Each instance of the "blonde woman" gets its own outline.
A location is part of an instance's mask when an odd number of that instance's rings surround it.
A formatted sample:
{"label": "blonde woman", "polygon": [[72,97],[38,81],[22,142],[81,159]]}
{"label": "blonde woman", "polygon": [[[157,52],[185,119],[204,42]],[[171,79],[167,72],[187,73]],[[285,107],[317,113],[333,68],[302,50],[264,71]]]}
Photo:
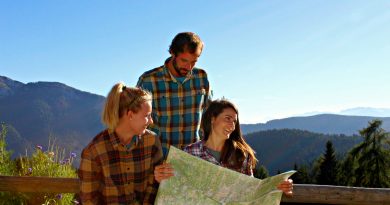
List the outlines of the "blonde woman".
{"label": "blonde woman", "polygon": [[158,183],[154,179],[153,170],[157,165],[162,163],[163,158],[161,144],[157,136],[146,128],[153,123],[151,116],[152,109],[151,102],[152,98],[150,93],[144,90],[137,88],[127,87],[122,83],[118,83],[112,88],[107,97],[102,117],[103,122],[107,128],[97,135],[84,149],[81,156],[81,162],[79,170],[80,186],[80,198],[83,204],[153,204],[158,187]]}

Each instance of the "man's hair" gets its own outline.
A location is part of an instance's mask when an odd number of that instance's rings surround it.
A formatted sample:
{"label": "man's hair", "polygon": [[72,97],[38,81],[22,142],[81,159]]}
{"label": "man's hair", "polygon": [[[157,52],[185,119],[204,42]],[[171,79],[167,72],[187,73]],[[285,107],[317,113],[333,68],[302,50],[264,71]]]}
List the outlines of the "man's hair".
{"label": "man's hair", "polygon": [[172,42],[169,48],[169,52],[172,54],[177,55],[184,52],[195,53],[199,48],[201,52],[203,48],[203,43],[199,36],[196,34],[192,32],[183,32],[177,34],[172,41]]}

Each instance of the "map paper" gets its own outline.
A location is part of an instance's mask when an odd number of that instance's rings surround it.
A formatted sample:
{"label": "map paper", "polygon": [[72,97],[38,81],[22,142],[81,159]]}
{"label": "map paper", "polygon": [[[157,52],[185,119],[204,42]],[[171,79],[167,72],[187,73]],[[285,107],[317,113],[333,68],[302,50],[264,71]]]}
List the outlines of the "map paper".
{"label": "map paper", "polygon": [[296,172],[290,171],[270,177],[261,180],[211,163],[195,156],[191,155],[172,146],[171,145],[166,162],[171,164],[175,171],[175,176],[161,182],[159,188],[156,199],[155,204],[159,205],[180,204],[218,205],[222,204],[231,205],[249,205],[256,204],[279,205],[281,200],[282,192],[275,187]]}

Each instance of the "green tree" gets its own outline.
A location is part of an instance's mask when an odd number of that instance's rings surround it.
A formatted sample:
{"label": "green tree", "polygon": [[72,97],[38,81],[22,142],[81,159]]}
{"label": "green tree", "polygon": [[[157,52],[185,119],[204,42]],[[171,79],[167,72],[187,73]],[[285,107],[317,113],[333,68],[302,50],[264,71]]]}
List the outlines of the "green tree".
{"label": "green tree", "polygon": [[355,179],[353,184],[354,186],[373,187],[390,187],[390,178],[389,174],[390,166],[390,149],[387,143],[387,141],[390,133],[386,133],[381,127],[382,121],[377,119],[370,122],[369,123],[368,127],[363,129],[359,131],[361,136],[364,138],[364,141],[359,144],[350,151],[350,154],[355,162],[355,170],[354,168]]}
{"label": "green tree", "polygon": [[298,171],[293,175],[291,177],[294,183],[299,184],[310,184],[312,182],[308,169],[309,168],[305,165],[298,166],[295,162],[294,166],[294,170]]}
{"label": "green tree", "polygon": [[324,154],[320,157],[319,162],[319,168],[318,173],[316,177],[316,180],[317,184],[326,185],[337,185],[337,179],[339,167],[338,169],[338,163],[333,145],[332,141],[327,141],[326,146],[326,150]]}
{"label": "green tree", "polygon": [[352,156],[349,152],[340,164],[340,170],[338,178],[338,185],[347,186],[353,186],[355,183],[355,168],[356,164],[353,156]]}
{"label": "green tree", "polygon": [[269,177],[269,173],[265,166],[261,165],[260,166],[256,166],[255,170],[254,171],[254,177],[258,178],[259,179],[263,179]]}
{"label": "green tree", "polygon": [[6,141],[7,129],[6,125],[3,123],[1,123],[0,128],[1,129],[0,132],[0,175],[12,175],[15,170],[14,171],[13,161],[11,160],[11,156],[12,152],[7,150],[7,145]]}

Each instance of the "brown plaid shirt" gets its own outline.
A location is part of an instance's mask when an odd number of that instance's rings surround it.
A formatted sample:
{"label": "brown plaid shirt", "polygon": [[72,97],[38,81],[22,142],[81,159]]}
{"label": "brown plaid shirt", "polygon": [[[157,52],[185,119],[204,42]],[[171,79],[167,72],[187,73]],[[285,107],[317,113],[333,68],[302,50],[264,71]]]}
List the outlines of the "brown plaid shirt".
{"label": "brown plaid shirt", "polygon": [[145,134],[138,138],[128,147],[121,144],[118,136],[105,130],[97,135],[87,147],[82,151],[80,168],[79,169],[79,177],[81,182],[80,193],[82,204],[153,204],[158,187],[158,183],[154,179],[154,167],[162,162],[162,151],[161,144],[157,136],[152,132],[147,130]]}

